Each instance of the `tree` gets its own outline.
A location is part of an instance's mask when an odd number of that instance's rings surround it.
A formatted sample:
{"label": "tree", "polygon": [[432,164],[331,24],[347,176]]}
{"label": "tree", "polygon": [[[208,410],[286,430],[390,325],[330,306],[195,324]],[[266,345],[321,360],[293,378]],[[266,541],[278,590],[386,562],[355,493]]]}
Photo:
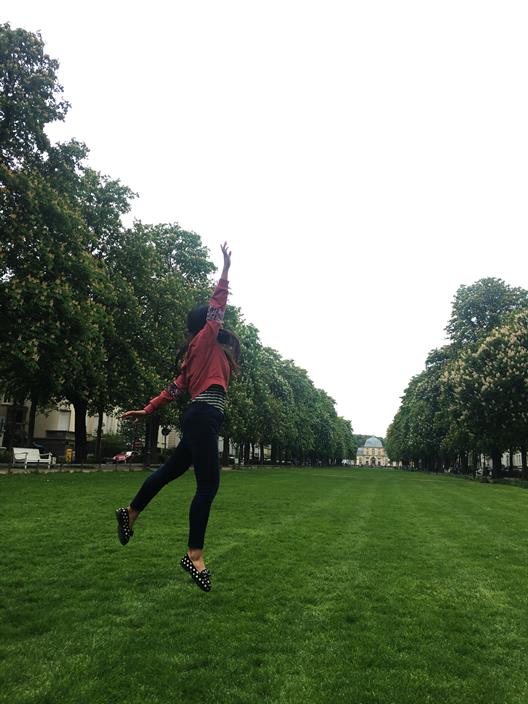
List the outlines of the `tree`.
{"label": "tree", "polygon": [[50,145],[45,129],[46,125],[54,121],[64,119],[69,106],[62,98],[63,87],[57,81],[58,63],[44,53],[44,43],[39,35],[20,29],[13,30],[7,23],[0,26],[0,164],[5,168],[16,170],[23,168],[30,161],[42,161],[48,152]]}
{"label": "tree", "polygon": [[464,350],[447,375],[447,380],[453,390],[451,410],[474,443],[493,458],[493,473],[496,477],[501,472],[501,458],[504,451],[512,447],[525,446],[528,435],[528,309],[516,313],[502,326],[494,329],[479,343]]}
{"label": "tree", "polygon": [[460,349],[466,345],[473,344],[499,326],[512,311],[518,310],[528,307],[528,291],[518,287],[510,287],[502,279],[492,278],[483,278],[469,286],[460,286],[454,298],[451,317],[447,326],[446,331],[456,348]]}
{"label": "tree", "polygon": [[60,393],[73,404],[75,411],[75,444],[77,461],[85,461],[87,448],[86,435],[86,414],[88,410],[99,415],[96,454],[100,460],[103,413],[112,411],[116,404],[116,392],[136,369],[130,365],[122,334],[119,329],[121,321],[130,311],[130,304],[108,266],[105,257],[108,250],[119,242],[123,231],[121,216],[129,211],[133,193],[119,182],[78,164],[76,171],[78,178],[72,178],[69,183],[72,187],[71,198],[78,209],[82,220],[85,254],[91,263],[90,277],[81,282],[75,272],[70,272],[72,287],[77,290],[79,300],[90,304],[94,326],[93,335],[94,345],[84,345],[85,353],[74,368],[70,368]]}
{"label": "tree", "polygon": [[102,312],[98,303],[86,295],[100,279],[101,271],[86,248],[82,217],[72,204],[67,193],[56,188],[54,183],[40,170],[27,168],[19,171],[4,172],[3,188],[0,194],[0,223],[5,237],[2,248],[0,284],[1,320],[3,329],[10,331],[5,340],[0,369],[5,386],[16,398],[32,397],[34,411],[37,403],[46,404],[59,395],[66,379],[81,363],[81,359],[97,349],[97,322]]}
{"label": "tree", "polygon": [[446,414],[445,393],[443,378],[444,370],[451,360],[452,350],[449,346],[432,351],[428,356],[425,370],[413,377],[405,391],[400,408],[388,430],[386,442],[387,453],[393,460],[401,461],[405,464],[412,462],[427,469],[440,469],[446,461],[448,450],[447,439],[449,426]]}
{"label": "tree", "polygon": [[[38,269],[48,270],[54,255],[51,247],[39,247],[38,233],[46,228],[53,229],[66,219],[72,225],[70,216],[62,210],[60,194],[53,193],[40,169],[49,157],[50,144],[45,131],[47,123],[64,118],[68,105],[61,98],[62,88],[58,83],[56,73],[59,64],[44,53],[44,46],[40,36],[21,29],[12,30],[9,24],[1,24],[0,29],[0,228],[2,232],[0,247],[0,319],[2,330],[7,331],[0,366],[0,372],[4,388],[20,403],[32,388],[38,395],[50,398],[54,387],[54,380],[38,376],[39,341],[49,331],[51,347],[57,327],[48,328],[45,323],[47,313],[53,308],[51,286],[54,279],[45,279],[43,287],[38,282]],[[31,418],[37,406],[33,403]],[[37,377],[42,385],[38,389]]]}
{"label": "tree", "polygon": [[340,463],[344,459],[351,459],[356,457],[358,446],[355,441],[352,426],[350,421],[340,416],[337,417],[336,439],[336,443],[334,455],[336,463]]}
{"label": "tree", "polygon": [[133,193],[124,185],[85,166],[88,149],[77,141],[52,146],[43,130],[48,121],[63,118],[68,104],[57,99],[63,91],[56,79],[57,64],[44,54],[42,41],[38,36],[4,25],[0,34],[0,42],[5,60],[2,99],[0,219],[3,235],[0,257],[0,320],[9,334],[0,363],[3,386],[21,400],[31,396],[33,420],[37,404],[44,406],[65,398],[75,405],[76,459],[83,461],[86,453],[85,415],[88,408],[101,414],[135,395],[149,395],[171,373],[176,347],[184,342],[184,313],[208,285],[207,276],[214,269],[198,236],[173,225],[145,226],[137,222],[126,236],[120,217],[129,210]]}
{"label": "tree", "polygon": [[251,446],[260,445],[260,456],[262,461],[264,445],[271,445],[271,459],[274,463],[283,461],[298,463],[340,461],[354,446],[350,423],[338,417],[335,411],[335,402],[323,391],[315,388],[306,371],[300,368],[291,360],[284,360],[277,351],[261,345],[257,329],[250,324],[245,323],[239,311],[230,307],[226,323],[240,336],[242,351],[240,376],[232,380],[226,408],[226,418],[224,424],[224,445],[226,449],[230,438],[237,444],[244,460],[249,461]]}
{"label": "tree", "polygon": [[[468,455],[483,452],[492,456],[495,475],[500,473],[502,450],[526,446],[526,432],[523,416],[515,405],[524,403],[519,389],[523,383],[518,373],[524,360],[522,346],[519,341],[528,304],[528,292],[521,288],[510,287],[500,279],[488,278],[459,288],[455,297],[451,318],[446,329],[451,339],[451,344],[432,352],[427,359],[425,370],[411,380],[405,392],[399,409],[387,433],[387,449],[391,458],[428,467],[439,467],[457,462],[462,469],[468,468]],[[513,358],[518,359],[517,372],[513,373],[511,366]],[[523,467],[527,464],[523,450]]]}
{"label": "tree", "polygon": [[[76,461],[86,459],[86,410],[99,413],[99,437],[104,410],[144,403],[174,376],[176,350],[186,341],[185,314],[194,304],[208,302],[211,290],[209,277],[214,268],[198,234],[182,230],[176,223],[148,225],[137,222],[126,230],[121,219],[135,194],[118,181],[87,167],[88,147],[74,140],[64,144],[51,144],[45,132],[46,124],[65,117],[68,107],[56,74],[59,65],[45,54],[41,36],[0,24],[1,89],[0,108],[0,323],[5,334],[0,364],[1,386],[20,402],[30,397],[33,422],[37,408],[68,399],[75,407]],[[353,446],[350,424],[336,415],[334,402],[324,391],[315,389],[306,372],[259,342],[257,329],[245,323],[240,311],[231,308],[228,313],[241,337],[243,350],[242,373],[234,381],[227,409],[226,430],[243,448],[248,459],[250,443],[272,443],[274,457],[335,461]],[[156,438],[159,420],[176,425],[182,412],[178,406],[168,407],[150,421],[149,438]]]}
{"label": "tree", "polygon": [[[212,288],[208,277],[214,269],[200,238],[196,233],[185,231],[175,224],[146,225],[136,221],[133,227],[122,232],[119,238],[108,251],[105,261],[122,304],[114,313],[115,336],[109,351],[112,358],[121,349],[127,368],[121,376],[114,373],[114,380],[108,387],[113,389],[111,402],[114,406],[127,407],[142,406],[150,398],[159,393],[176,374],[176,354],[187,338],[186,314],[193,306],[209,301]],[[148,421],[147,434],[151,446],[155,443],[160,420],[167,425],[180,425],[182,404],[170,404]]]}
{"label": "tree", "polygon": [[61,394],[65,381],[77,372],[87,357],[95,362],[99,348],[99,326],[104,310],[97,300],[97,288],[103,289],[103,271],[90,252],[90,235],[80,207],[82,163],[87,153],[85,146],[74,141],[64,145],[51,145],[45,133],[45,124],[65,116],[68,104],[60,100],[62,89],[56,78],[57,63],[44,54],[42,41],[39,36],[4,25],[0,29],[0,50],[2,54],[2,88],[0,121],[0,225],[4,236],[0,253],[0,295],[2,323],[9,332],[0,366],[4,386],[18,399],[30,397],[32,401],[29,432],[30,438],[37,403],[45,405]]}

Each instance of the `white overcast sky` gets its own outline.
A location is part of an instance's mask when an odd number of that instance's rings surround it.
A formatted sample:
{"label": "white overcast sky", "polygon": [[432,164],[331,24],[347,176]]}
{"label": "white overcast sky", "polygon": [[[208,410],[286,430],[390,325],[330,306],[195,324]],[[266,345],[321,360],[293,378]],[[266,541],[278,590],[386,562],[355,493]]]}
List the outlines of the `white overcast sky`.
{"label": "white overcast sky", "polygon": [[60,61],[59,78],[72,107],[65,124],[53,133],[57,138],[77,137],[91,148],[90,166],[121,180],[139,193],[132,216],[151,223],[175,222],[200,234],[219,264],[219,243],[226,239],[233,248],[232,299],[260,331],[262,341],[307,370],[313,381],[336,400],[339,413],[352,421],[355,432],[384,435],[410,377],[422,370],[427,352],[442,343],[455,289],[485,276],[501,277],[513,285],[528,286],[527,240],[528,146],[528,3],[453,0],[274,1],[227,0],[122,2],[2,1],[0,21],[42,33],[49,54]]}

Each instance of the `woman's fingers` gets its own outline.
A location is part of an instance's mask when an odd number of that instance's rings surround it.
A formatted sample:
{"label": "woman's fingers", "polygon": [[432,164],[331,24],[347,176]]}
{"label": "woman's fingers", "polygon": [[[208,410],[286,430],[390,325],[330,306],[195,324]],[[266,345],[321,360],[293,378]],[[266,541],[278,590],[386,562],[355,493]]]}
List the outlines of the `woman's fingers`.
{"label": "woman's fingers", "polygon": [[138,411],[128,411],[122,414],[121,419],[124,420],[138,420],[140,416],[145,415],[145,413],[142,409]]}
{"label": "woman's fingers", "polygon": [[230,260],[231,256],[231,252],[228,248],[227,242],[223,242],[225,243],[222,246],[221,244],[221,249],[224,256],[224,259]]}

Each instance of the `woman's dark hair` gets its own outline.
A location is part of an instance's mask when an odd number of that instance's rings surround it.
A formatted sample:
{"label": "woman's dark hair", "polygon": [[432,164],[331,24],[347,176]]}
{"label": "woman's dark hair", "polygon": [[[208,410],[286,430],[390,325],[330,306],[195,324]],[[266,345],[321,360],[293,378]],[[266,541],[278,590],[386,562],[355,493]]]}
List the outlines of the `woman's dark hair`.
{"label": "woman's dark hair", "polygon": [[208,307],[207,305],[200,305],[190,310],[187,316],[187,329],[191,335],[195,335],[205,326],[206,322]]}
{"label": "woman's dark hair", "polygon": [[232,373],[238,374],[240,371],[240,366],[239,362],[241,349],[240,341],[236,334],[231,331],[221,328],[218,334],[217,339],[223,348],[228,360]]}
{"label": "woman's dark hair", "polygon": [[[241,348],[239,338],[231,331],[221,328],[218,334],[217,339],[223,348],[229,362],[232,373],[238,373],[240,369],[239,361]],[[187,327],[190,337],[182,347],[178,350],[176,360],[177,365],[184,356],[191,340],[205,325],[207,320],[208,305],[201,305],[192,309],[187,316]]]}

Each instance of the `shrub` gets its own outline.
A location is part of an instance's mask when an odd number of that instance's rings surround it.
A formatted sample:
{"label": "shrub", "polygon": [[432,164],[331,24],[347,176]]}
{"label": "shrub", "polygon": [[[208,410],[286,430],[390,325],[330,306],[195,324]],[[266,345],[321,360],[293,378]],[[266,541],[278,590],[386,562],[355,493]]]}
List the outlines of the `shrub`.
{"label": "shrub", "polygon": [[[102,435],[101,446],[101,453],[102,457],[111,457],[119,452],[131,449],[123,436],[119,434]],[[96,446],[96,441],[94,439],[88,443],[88,449],[89,453],[95,456]]]}

